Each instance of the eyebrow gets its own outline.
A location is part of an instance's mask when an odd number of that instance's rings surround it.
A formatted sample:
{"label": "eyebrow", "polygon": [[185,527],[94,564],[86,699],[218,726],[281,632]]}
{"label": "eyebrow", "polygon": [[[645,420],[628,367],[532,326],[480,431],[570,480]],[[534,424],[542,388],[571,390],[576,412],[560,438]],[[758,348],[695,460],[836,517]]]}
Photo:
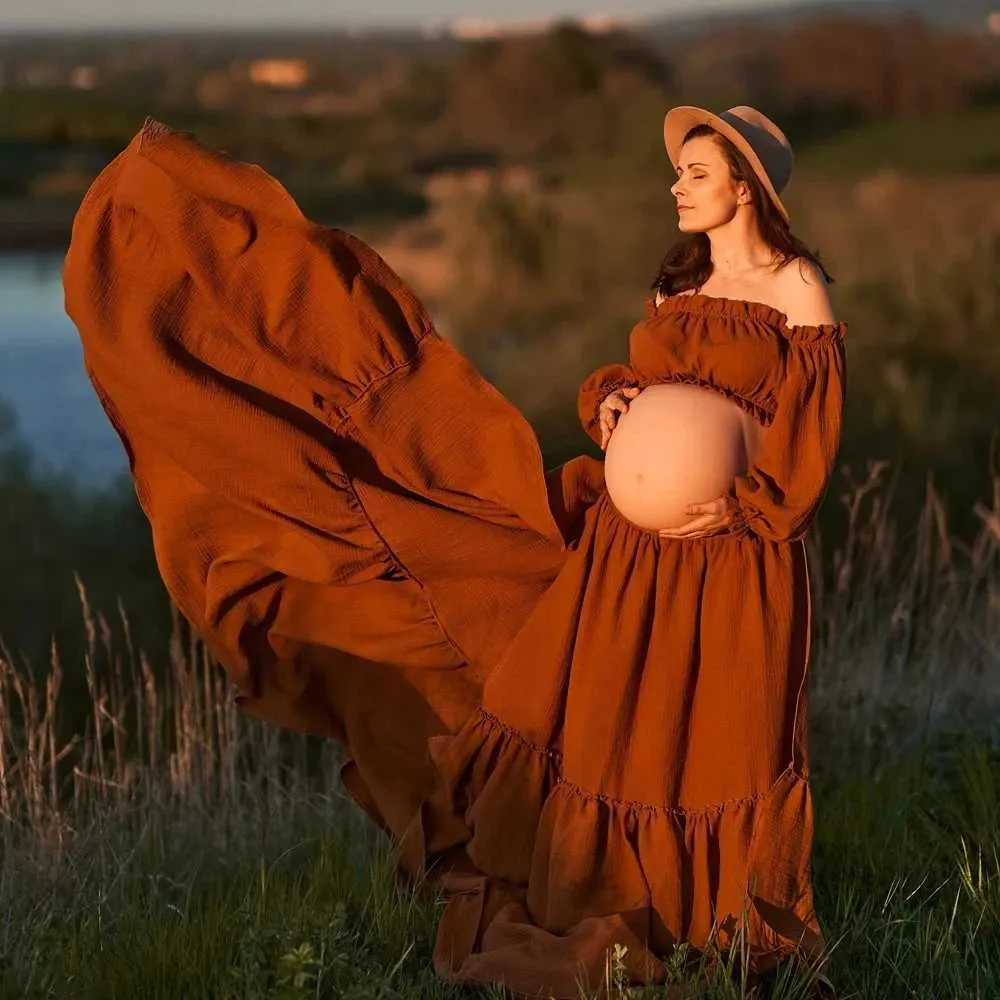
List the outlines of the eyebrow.
{"label": "eyebrow", "polygon": [[[709,164],[695,162],[688,164],[689,167],[694,166],[698,166],[707,167]],[[682,168],[681,166],[677,166],[677,171],[680,172]]]}

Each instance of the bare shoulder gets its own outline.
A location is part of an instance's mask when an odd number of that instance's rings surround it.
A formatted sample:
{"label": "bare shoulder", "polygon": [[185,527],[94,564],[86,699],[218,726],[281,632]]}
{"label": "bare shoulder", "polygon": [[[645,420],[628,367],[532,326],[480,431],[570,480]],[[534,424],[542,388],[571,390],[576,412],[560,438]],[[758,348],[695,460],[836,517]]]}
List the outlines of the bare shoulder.
{"label": "bare shoulder", "polygon": [[777,276],[777,289],[781,304],[781,309],[786,315],[789,326],[816,326],[837,323],[828,289],[828,284],[820,267],[807,258],[797,257],[782,267]]}

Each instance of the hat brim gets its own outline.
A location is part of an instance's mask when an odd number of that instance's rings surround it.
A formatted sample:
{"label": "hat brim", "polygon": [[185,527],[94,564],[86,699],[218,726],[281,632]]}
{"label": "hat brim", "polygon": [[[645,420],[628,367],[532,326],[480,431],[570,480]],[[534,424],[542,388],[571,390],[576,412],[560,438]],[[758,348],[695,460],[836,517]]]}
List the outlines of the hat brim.
{"label": "hat brim", "polygon": [[722,134],[734,144],[748,160],[775,206],[786,222],[790,223],[789,214],[773,186],[762,163],[756,153],[741,133],[719,116],[708,110],[691,106],[678,106],[669,110],[665,115],[663,129],[665,147],[672,166],[676,170],[684,138],[688,131],[698,125],[707,124]]}

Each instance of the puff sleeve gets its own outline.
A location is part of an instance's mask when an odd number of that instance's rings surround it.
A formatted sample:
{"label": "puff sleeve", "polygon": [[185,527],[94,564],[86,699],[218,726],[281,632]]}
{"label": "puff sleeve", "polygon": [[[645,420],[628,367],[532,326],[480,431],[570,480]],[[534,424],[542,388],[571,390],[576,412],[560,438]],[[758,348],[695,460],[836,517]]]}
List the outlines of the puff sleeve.
{"label": "puff sleeve", "polygon": [[619,362],[613,362],[600,367],[585,379],[578,390],[578,412],[581,423],[587,435],[599,445],[601,441],[600,427],[598,421],[598,412],[601,402],[612,392],[624,386],[645,386],[648,382],[641,377],[631,365]]}
{"label": "puff sleeve", "polygon": [[773,541],[795,541],[805,537],[828,485],[840,440],[846,386],[845,323],[815,327],[795,327],[789,334],[774,420],[763,434],[758,455],[745,474],[737,477],[731,492],[739,519],[758,536]]}

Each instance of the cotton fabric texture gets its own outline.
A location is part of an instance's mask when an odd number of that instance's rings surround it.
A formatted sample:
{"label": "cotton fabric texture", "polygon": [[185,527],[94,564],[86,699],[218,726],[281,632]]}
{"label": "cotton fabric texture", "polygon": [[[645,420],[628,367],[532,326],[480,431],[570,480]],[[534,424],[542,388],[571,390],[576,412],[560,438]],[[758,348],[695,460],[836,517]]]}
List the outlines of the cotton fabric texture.
{"label": "cotton fabric texture", "polygon": [[629,362],[603,365],[580,387],[579,412],[585,431],[598,442],[597,404],[613,386],[678,380],[710,385],[769,426],[758,462],[733,488],[742,516],[739,529],[699,539],[662,539],[617,513],[604,489],[602,460],[585,454],[545,472],[536,436],[524,416],[435,330],[417,298],[372,249],[350,234],[311,223],[276,179],[151,118],[94,182],[77,212],[64,271],[65,306],[80,334],[88,376],[124,447],[168,593],[234,682],[239,709],[275,725],[340,741],[343,786],[399,847],[399,873],[447,893],[433,957],[443,980],[504,984],[513,996],[577,997],[578,982],[601,994],[610,946],[623,943],[631,982],[661,982],[674,944],[726,943],[745,917],[754,969],[764,971],[793,953],[814,953],[823,941],[813,904],[810,857],[813,828],[807,738],[810,597],[804,538],[826,487],[837,447],[843,398],[845,324],[788,328],[782,313],[758,303],[693,296],[651,305],[629,336]]}

